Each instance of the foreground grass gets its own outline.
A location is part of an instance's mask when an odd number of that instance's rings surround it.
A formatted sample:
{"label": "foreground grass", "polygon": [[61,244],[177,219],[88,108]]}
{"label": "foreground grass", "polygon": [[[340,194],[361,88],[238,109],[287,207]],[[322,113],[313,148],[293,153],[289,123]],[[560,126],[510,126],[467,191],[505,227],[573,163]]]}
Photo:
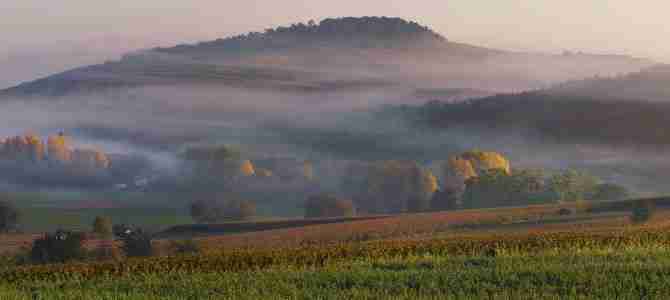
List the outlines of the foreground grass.
{"label": "foreground grass", "polygon": [[384,298],[407,299],[466,299],[470,298],[519,299],[575,299],[586,298],[615,299],[665,298],[670,292],[670,251],[628,250],[623,252],[599,251],[576,254],[550,254],[538,256],[518,255],[488,257],[456,256],[414,256],[398,258],[365,259],[345,261],[321,267],[275,267],[267,269],[235,272],[183,273],[133,275],[124,277],[58,281],[25,281],[20,283],[0,285],[0,299],[266,299],[375,299]]}
{"label": "foreground grass", "polygon": [[197,256],[156,257],[115,262],[86,262],[61,265],[29,266],[14,266],[10,263],[0,269],[0,299],[347,299],[594,299],[666,299],[670,292],[670,232],[663,222],[652,226],[597,227],[598,229],[551,232],[538,231],[507,234],[491,233],[427,239],[399,239],[337,243],[303,243],[300,247],[244,248],[209,251]]}

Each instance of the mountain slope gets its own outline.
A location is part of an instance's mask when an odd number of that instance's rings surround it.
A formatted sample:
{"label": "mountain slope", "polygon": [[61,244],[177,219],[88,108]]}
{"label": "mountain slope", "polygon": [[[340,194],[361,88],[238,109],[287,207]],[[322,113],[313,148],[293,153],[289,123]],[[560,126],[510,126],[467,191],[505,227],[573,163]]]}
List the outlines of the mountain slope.
{"label": "mountain slope", "polygon": [[191,45],[181,45],[169,48],[157,48],[126,55],[119,61],[76,69],[19,85],[1,92],[6,96],[62,96],[80,93],[96,93],[106,90],[162,85],[203,85],[292,92],[326,92],[375,90],[395,86],[407,91],[401,93],[411,99],[417,90],[441,88],[482,90],[498,92],[531,89],[566,80],[638,70],[651,64],[650,61],[623,56],[577,55],[550,55],[508,52],[453,42],[424,26],[397,18],[375,17],[327,19],[318,23],[300,24],[268,30],[263,33],[253,33]]}

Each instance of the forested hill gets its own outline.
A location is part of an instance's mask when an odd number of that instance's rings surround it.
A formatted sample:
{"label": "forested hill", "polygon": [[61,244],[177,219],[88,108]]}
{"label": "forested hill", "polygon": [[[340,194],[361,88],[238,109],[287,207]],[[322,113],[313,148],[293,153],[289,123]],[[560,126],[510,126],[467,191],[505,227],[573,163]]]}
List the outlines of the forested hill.
{"label": "forested hill", "polygon": [[670,80],[670,68],[666,66],[658,66],[635,74],[608,79],[602,78],[568,83],[552,89],[514,94],[504,94],[457,103],[446,103],[432,102],[420,107],[403,107],[395,108],[394,112],[400,112],[418,125],[433,128],[465,127],[492,130],[531,132],[548,141],[566,143],[582,143],[637,146],[670,146],[670,131],[666,130],[670,120],[670,90],[667,84]]}
{"label": "forested hill", "polygon": [[576,96],[588,97],[602,99],[633,100],[660,101],[670,101],[670,65],[658,65],[630,74],[623,74],[619,76],[611,78],[605,77],[598,77],[585,80],[572,81],[557,86],[551,89],[547,92],[553,95]]}

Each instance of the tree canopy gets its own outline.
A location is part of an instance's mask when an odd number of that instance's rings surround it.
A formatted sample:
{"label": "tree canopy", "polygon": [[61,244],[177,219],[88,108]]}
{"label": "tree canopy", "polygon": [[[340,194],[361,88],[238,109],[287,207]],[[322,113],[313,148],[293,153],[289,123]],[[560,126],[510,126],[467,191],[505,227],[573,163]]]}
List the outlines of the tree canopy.
{"label": "tree canopy", "polygon": [[359,170],[365,174],[358,174],[359,181],[352,181],[348,182],[349,187],[357,185],[354,199],[358,208],[369,213],[396,213],[412,211],[423,211],[429,209],[432,196],[437,190],[437,179],[430,171],[419,166],[416,162],[408,161],[382,161],[369,164],[365,169]]}

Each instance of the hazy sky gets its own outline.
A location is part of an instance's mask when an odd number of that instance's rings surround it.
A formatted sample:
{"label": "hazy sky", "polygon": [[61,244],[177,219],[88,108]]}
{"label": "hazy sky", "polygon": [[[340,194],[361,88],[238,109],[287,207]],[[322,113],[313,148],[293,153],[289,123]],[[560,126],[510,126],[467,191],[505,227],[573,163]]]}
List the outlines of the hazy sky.
{"label": "hazy sky", "polygon": [[655,0],[415,0],[343,0],[331,1],[281,0],[277,1],[245,0],[115,0],[111,1],[93,0],[0,0],[0,87],[41,76],[74,66],[116,57],[120,53],[139,48],[210,39],[312,19],[319,20],[327,17],[377,15],[397,16],[418,21],[433,28],[452,40],[499,48],[548,51],[575,50],[628,54],[670,61],[670,2]]}

